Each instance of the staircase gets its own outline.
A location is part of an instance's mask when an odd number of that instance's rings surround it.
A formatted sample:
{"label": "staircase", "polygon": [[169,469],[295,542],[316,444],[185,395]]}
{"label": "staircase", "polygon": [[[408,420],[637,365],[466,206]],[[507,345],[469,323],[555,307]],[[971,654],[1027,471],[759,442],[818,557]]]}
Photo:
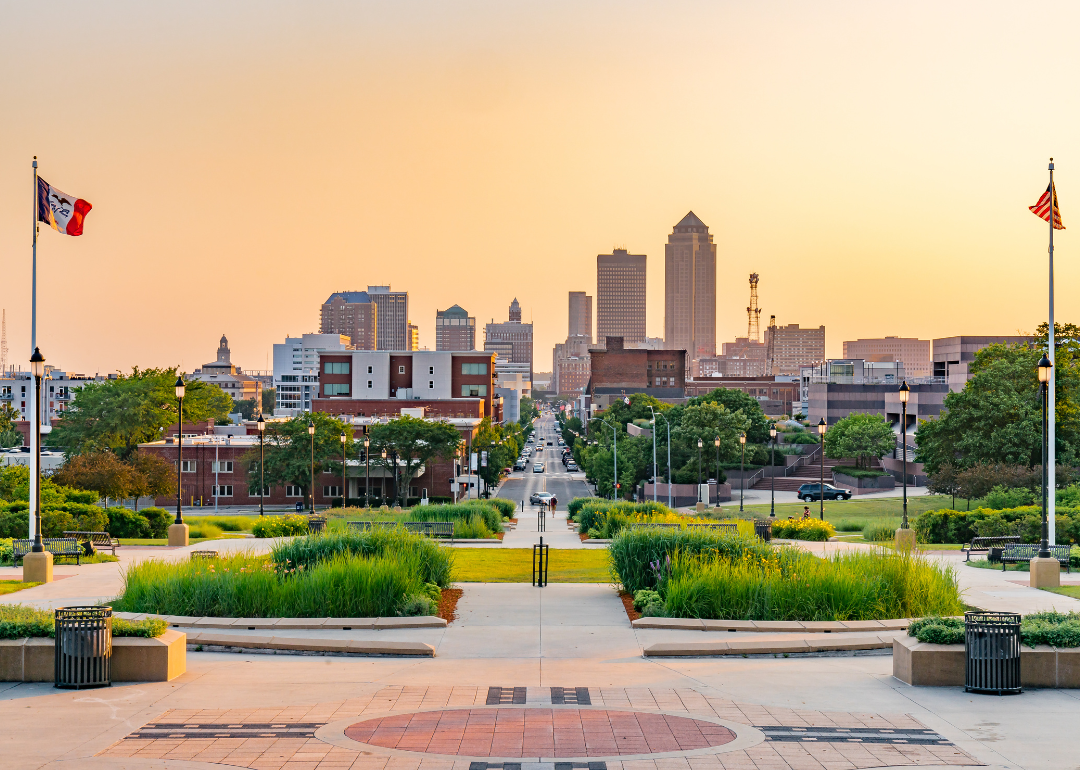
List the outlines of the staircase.
{"label": "staircase", "polygon": [[[779,476],[775,477],[775,490],[796,492],[802,484],[819,482],[821,474],[820,458],[792,469],[789,475],[785,477]],[[826,458],[824,462],[824,471],[825,483],[832,484],[832,469],[837,466],[854,465],[854,460],[834,460]],[[756,481],[752,489],[772,489],[773,478],[763,477]]]}

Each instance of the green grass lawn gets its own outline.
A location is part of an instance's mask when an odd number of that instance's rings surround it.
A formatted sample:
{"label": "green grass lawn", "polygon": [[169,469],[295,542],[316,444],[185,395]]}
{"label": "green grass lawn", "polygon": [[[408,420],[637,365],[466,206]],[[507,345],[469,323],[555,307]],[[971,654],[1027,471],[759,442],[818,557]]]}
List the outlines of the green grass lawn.
{"label": "green grass lawn", "polygon": [[[824,508],[825,519],[835,524],[844,519],[859,520],[875,524],[885,521],[900,523],[903,503],[902,497],[870,499],[860,499],[856,497],[846,501],[826,501]],[[951,507],[951,497],[942,495],[908,497],[908,511],[909,519],[925,511]],[[776,517],[801,517],[805,502],[776,504]],[[744,516],[768,517],[770,508],[768,503],[759,505],[745,505]],[[722,506],[724,516],[739,517],[737,499],[733,504],[729,503]],[[818,517],[819,503],[809,503],[813,517]]]}
{"label": "green grass lawn", "polygon": [[[532,549],[454,548],[454,578],[456,582],[495,582],[530,583],[532,578]],[[612,583],[608,568],[607,550],[563,550],[551,549],[548,580],[554,583]]]}
{"label": "green grass lawn", "polygon": [[1058,594],[1077,599],[1080,599],[1080,586],[1074,586],[1063,586],[1055,588],[1046,588],[1040,589]]}
{"label": "green grass lawn", "polygon": [[35,587],[42,584],[35,582],[25,582],[13,580],[0,580],[0,595],[8,594],[28,588]]}
{"label": "green grass lawn", "polygon": [[[120,544],[130,546],[164,546],[168,545],[167,538],[119,538]],[[189,538],[189,544],[194,544],[204,542],[208,540],[217,540],[235,538],[244,536],[231,533],[224,533],[220,536],[212,538]]]}

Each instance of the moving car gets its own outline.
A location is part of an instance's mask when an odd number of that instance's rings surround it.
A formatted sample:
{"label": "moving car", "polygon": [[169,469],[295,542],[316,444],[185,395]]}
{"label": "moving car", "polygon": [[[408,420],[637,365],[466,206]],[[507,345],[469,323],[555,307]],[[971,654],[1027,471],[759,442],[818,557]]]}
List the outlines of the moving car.
{"label": "moving car", "polygon": [[533,466],[533,473],[543,473],[545,469],[544,463],[535,463]]}
{"label": "moving car", "polygon": [[567,464],[566,468],[568,471],[575,472],[579,470],[578,466],[575,462],[571,460]]}
{"label": "moving car", "polygon": [[513,471],[524,471],[526,468],[526,463],[522,460],[518,460],[513,467]]}
{"label": "moving car", "polygon": [[[805,502],[810,502],[819,501],[822,495],[819,483],[808,483],[800,486],[798,492],[799,498]],[[851,493],[847,490],[833,486],[829,484],[824,484],[824,500],[846,500],[851,497]]]}
{"label": "moving car", "polygon": [[530,503],[535,504],[549,504],[551,499],[554,495],[548,492],[535,492],[530,497]]}

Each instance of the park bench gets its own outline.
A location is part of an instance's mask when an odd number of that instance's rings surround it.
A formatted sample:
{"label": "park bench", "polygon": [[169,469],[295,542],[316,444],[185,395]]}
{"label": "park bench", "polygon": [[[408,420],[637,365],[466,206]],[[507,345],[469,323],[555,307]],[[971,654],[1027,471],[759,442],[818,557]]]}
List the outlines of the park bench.
{"label": "park bench", "polygon": [[999,550],[1006,545],[1015,544],[1021,544],[1021,536],[989,536],[987,537],[973,537],[970,543],[962,545],[961,551],[968,553],[965,561],[970,561],[970,555],[975,552],[984,553],[988,553],[992,550]]}
{"label": "park bench", "polygon": [[88,541],[93,548],[98,550],[110,549],[111,553],[115,556],[115,549],[120,546],[119,540],[106,532],[78,531],[64,531],[63,534],[66,538],[73,538],[78,540],[83,543]]}
{"label": "park bench", "polygon": [[[737,530],[737,525],[733,523],[709,522],[692,522],[685,525],[689,527],[726,530],[735,533]],[[630,527],[644,527],[670,529],[680,529],[683,525],[679,523],[649,522],[633,523]]]}
{"label": "park bench", "polygon": [[[81,567],[81,558],[83,554],[83,550],[79,541],[73,538],[41,538],[45,550],[52,553],[54,557],[74,557],[77,563]],[[15,539],[13,543],[14,564],[18,564],[19,560],[32,551],[34,541],[30,539]]]}
{"label": "park bench", "polygon": [[[1040,548],[1039,544],[1008,544],[1003,547],[1001,559],[1004,571],[1007,564],[1027,563],[1038,556]],[[1051,556],[1056,559],[1061,565],[1066,567],[1067,572],[1071,574],[1070,561],[1071,544],[1059,545],[1050,545]]]}
{"label": "park bench", "polygon": [[454,522],[406,522],[384,521],[349,521],[348,526],[353,529],[369,530],[375,527],[391,528],[397,526],[403,526],[407,531],[419,533],[424,536],[435,538],[449,538],[452,544],[454,540]]}
{"label": "park bench", "polygon": [[218,552],[215,550],[195,550],[190,553],[190,557],[192,560],[197,559],[213,559],[218,557]]}

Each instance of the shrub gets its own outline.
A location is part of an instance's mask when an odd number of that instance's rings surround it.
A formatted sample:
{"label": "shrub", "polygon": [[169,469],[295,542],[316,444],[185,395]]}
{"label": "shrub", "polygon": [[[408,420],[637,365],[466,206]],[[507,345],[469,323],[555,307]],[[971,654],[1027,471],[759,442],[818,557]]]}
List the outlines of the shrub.
{"label": "shrub", "polygon": [[908,635],[917,638],[920,642],[938,644],[964,644],[964,620],[959,618],[945,618],[938,616],[930,616],[912,621],[908,628]]}
{"label": "shrub", "polygon": [[641,589],[634,593],[633,605],[636,610],[640,612],[645,616],[654,617],[663,616],[665,611],[663,599],[657,591],[646,589]]}
{"label": "shrub", "polygon": [[778,519],[773,520],[772,531],[772,536],[777,538],[810,541],[825,541],[835,535],[835,530],[830,522],[812,518],[800,519]]}
{"label": "shrub", "polygon": [[983,500],[981,507],[997,510],[1008,509],[1037,504],[1035,491],[1025,488],[1009,488],[999,484],[993,487]]}
{"label": "shrub", "polygon": [[138,512],[147,520],[150,532],[150,537],[155,538],[162,538],[167,537],[168,532],[168,528],[174,521],[173,515],[164,509],[156,507],[147,507]]}
{"label": "shrub", "polygon": [[203,539],[216,539],[222,536],[222,531],[219,527],[212,523],[199,521],[195,523],[189,523],[189,537]]}
{"label": "shrub", "polygon": [[[1020,535],[1024,543],[1037,543],[1041,535],[1041,509],[1037,506],[1023,506],[1015,508],[995,510],[980,508],[969,511],[960,511],[945,509],[925,512],[914,518],[912,525],[920,543],[969,543],[972,537],[981,535],[981,531]],[[1055,531],[1057,543],[1080,543],[1080,508],[1059,507],[1057,511]],[[990,524],[982,524],[986,519],[991,519]]]}
{"label": "shrub", "polygon": [[290,514],[283,516],[271,516],[263,517],[253,525],[252,532],[256,538],[265,538],[297,536],[307,534],[309,530],[307,517],[299,514]]}
{"label": "shrub", "polygon": [[890,541],[894,540],[896,528],[881,524],[867,525],[862,531],[863,539],[872,542],[879,542]]}
{"label": "shrub", "polygon": [[852,466],[840,466],[832,468],[834,473],[839,473],[852,478],[876,478],[891,475],[887,472],[882,470],[857,468]]}
{"label": "shrub", "polygon": [[1066,614],[1051,611],[1033,614],[1025,617],[1022,622],[1021,629],[1022,640],[1025,645],[1034,646],[1041,644],[1062,648],[1071,648],[1080,647],[1080,613],[1072,612]]}
{"label": "shrub", "polygon": [[14,553],[12,538],[0,538],[0,564],[5,564],[13,561]]}
{"label": "shrub", "polygon": [[815,444],[819,443],[817,438],[812,434],[805,432],[800,432],[802,433],[785,434],[785,438],[788,443],[797,444]]}
{"label": "shrub", "polygon": [[130,637],[155,638],[168,631],[168,622],[158,618],[148,618],[138,621],[130,621],[119,618],[113,618],[112,633],[114,637]]}
{"label": "shrub", "polygon": [[122,507],[107,508],[108,522],[108,532],[116,538],[148,538],[152,536],[150,523],[144,515]]}
{"label": "shrub", "polygon": [[[30,637],[38,638],[54,636],[55,620],[54,612],[50,610],[42,610],[22,605],[0,605],[0,639],[14,639]],[[114,637],[134,637],[155,638],[168,630],[168,625],[164,620],[151,618],[138,621],[129,621],[114,617],[112,623],[112,633]]]}
{"label": "shrub", "polygon": [[429,596],[415,594],[404,598],[396,611],[397,616],[411,617],[416,616],[428,616],[437,614],[437,603],[432,601]]}
{"label": "shrub", "polygon": [[503,517],[508,518],[512,518],[518,510],[518,504],[514,501],[501,498],[492,498],[486,501],[489,504],[495,506]]}

